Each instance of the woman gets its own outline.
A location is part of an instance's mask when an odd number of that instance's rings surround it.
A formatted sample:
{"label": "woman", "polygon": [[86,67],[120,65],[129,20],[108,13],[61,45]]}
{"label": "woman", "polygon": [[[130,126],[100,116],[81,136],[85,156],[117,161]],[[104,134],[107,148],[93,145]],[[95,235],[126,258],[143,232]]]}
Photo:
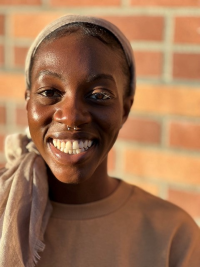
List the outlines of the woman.
{"label": "woman", "polygon": [[27,84],[26,97],[28,122],[31,136],[15,135],[6,139],[7,148],[6,152],[8,161],[6,169],[2,170],[0,196],[1,202],[0,211],[1,221],[0,260],[1,266],[33,266],[36,262],[38,267],[82,266],[104,266],[125,267],[134,266],[143,267],[147,266],[158,267],[198,267],[200,263],[200,235],[198,227],[186,213],[174,205],[155,197],[140,189],[107,175],[107,156],[114,143],[120,130],[127,118],[133,102],[135,87],[135,74],[131,46],[122,33],[113,24],[98,18],[68,15],[53,22],[45,28],[35,40],[28,53],[26,63],[26,78]]}

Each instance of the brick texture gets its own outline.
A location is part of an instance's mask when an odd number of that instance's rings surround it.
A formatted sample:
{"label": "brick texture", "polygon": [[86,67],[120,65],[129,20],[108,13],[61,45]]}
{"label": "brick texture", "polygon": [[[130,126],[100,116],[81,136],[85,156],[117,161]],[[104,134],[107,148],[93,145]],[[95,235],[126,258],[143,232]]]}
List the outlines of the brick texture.
{"label": "brick texture", "polygon": [[15,47],[14,50],[14,65],[18,67],[23,67],[24,69],[26,55],[28,50],[28,47]]}
{"label": "brick texture", "polygon": [[16,108],[16,125],[22,126],[26,126],[28,125],[27,116],[27,115],[25,107],[21,107],[23,108]]}
{"label": "brick texture", "polygon": [[0,66],[3,66],[4,64],[4,48],[1,44],[0,46]]}
{"label": "brick texture", "polygon": [[[175,43],[200,44],[200,17],[192,17],[186,16],[188,17],[177,17],[175,20],[175,30],[174,41]],[[200,6],[200,1],[199,4]]]}
{"label": "brick texture", "polygon": [[164,180],[170,182],[176,182],[188,184],[199,185],[199,177],[200,169],[199,158],[171,152],[161,152],[157,150],[133,149],[135,150],[127,149],[124,155],[125,160],[124,171],[128,173],[136,175],[142,177],[148,177],[153,178],[157,180]]}
{"label": "brick texture", "polygon": [[116,149],[112,148],[108,155],[108,171],[113,171],[115,167],[115,158],[116,160],[115,150]]}
{"label": "brick texture", "polygon": [[[16,13],[10,16],[11,30],[12,34],[16,37],[27,38],[35,38],[36,36],[47,24],[61,16],[63,14],[54,12],[54,13],[45,12],[43,13],[34,13],[24,14]],[[24,27],[24,25],[28,25],[30,27]]]}
{"label": "brick texture", "polygon": [[0,152],[3,152],[4,150],[4,144],[5,136],[1,134],[0,135]]}
{"label": "brick texture", "polygon": [[181,86],[175,86],[153,85],[144,85],[140,84],[137,86],[135,100],[132,110],[134,112],[136,111],[146,113],[165,115],[174,115],[191,116],[195,116],[200,117],[200,92],[199,88],[193,88]]}
{"label": "brick texture", "polygon": [[127,37],[130,40],[136,40],[157,41],[161,41],[163,38],[164,22],[163,17],[159,16],[153,17],[155,16],[108,16],[104,16],[102,17],[106,19],[118,26]]}
{"label": "brick texture", "polygon": [[1,0],[0,3],[0,5],[37,5],[41,4],[41,0]]}
{"label": "brick texture", "polygon": [[174,1],[170,0],[131,0],[131,5],[138,6],[163,6],[176,7],[193,6],[200,6],[199,0],[172,0]]}
{"label": "brick texture", "polygon": [[171,146],[176,147],[189,149],[198,150],[196,149],[200,150],[200,123],[198,124],[192,123],[188,121],[184,121],[186,122],[172,122],[170,125],[170,134],[169,139],[170,137],[169,143]]}
{"label": "brick texture", "polygon": [[5,124],[6,122],[6,111],[5,106],[1,105],[0,106],[0,124]]}
{"label": "brick texture", "polygon": [[50,2],[52,6],[118,6],[122,3],[121,2],[120,0],[95,0],[97,1],[89,0],[72,0],[74,1],[68,0],[64,0],[66,1],[60,0],[51,0]]}
{"label": "brick texture", "polygon": [[129,118],[120,131],[119,135],[119,139],[131,140],[146,143],[157,143],[157,145],[160,141],[161,127],[159,122],[145,119]]}
{"label": "brick texture", "polygon": [[24,76],[20,74],[10,74],[0,73],[0,82],[1,86],[0,89],[0,93],[1,99],[4,98],[13,99],[17,100],[18,99],[23,100],[24,98],[25,87],[25,83]]}
{"label": "brick texture", "polygon": [[4,15],[0,15],[0,35],[3,35],[4,33],[4,27],[5,27],[4,23],[4,19],[5,19]]}
{"label": "brick texture", "polygon": [[162,70],[162,62],[163,56],[162,58],[162,53],[158,52],[137,51],[134,51],[135,60],[137,68],[137,76],[148,76],[157,77],[161,76]]}
{"label": "brick texture", "polygon": [[173,76],[174,78],[183,79],[190,79],[190,80],[194,79],[196,80],[200,80],[200,54],[190,54],[176,53],[174,54],[173,69]]}
{"label": "brick texture", "polygon": [[185,210],[193,217],[200,217],[200,194],[198,193],[182,191],[170,189],[168,193],[168,200],[183,208]]}

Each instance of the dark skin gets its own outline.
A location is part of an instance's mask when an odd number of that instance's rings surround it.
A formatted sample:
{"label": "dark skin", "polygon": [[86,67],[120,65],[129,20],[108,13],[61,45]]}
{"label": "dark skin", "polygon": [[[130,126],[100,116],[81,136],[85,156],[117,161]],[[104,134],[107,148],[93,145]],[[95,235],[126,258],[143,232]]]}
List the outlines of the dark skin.
{"label": "dark skin", "polygon": [[[74,33],[74,34],[57,39],[50,43],[41,45],[34,62],[31,80],[32,82],[31,90],[26,90],[27,112],[30,132],[35,145],[46,162],[48,169],[49,186],[51,199],[56,202],[71,204],[80,204],[92,202],[102,199],[110,195],[117,188],[119,181],[108,176],[107,169],[107,155],[115,142],[119,131],[128,116],[133,100],[132,96],[125,96],[124,92],[126,83],[126,78],[121,69],[122,63],[122,59],[118,52],[115,51],[107,45],[95,38]],[[53,146],[53,139],[64,141],[70,140],[91,140],[93,144],[88,150],[76,155],[70,155],[60,151]],[[74,126],[79,126],[77,130],[67,130],[67,125]]]}

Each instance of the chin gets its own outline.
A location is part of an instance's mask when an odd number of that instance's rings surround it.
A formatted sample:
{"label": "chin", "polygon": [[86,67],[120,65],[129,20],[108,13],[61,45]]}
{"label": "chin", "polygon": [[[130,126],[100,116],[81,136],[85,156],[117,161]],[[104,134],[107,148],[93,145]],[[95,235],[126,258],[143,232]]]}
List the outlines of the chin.
{"label": "chin", "polygon": [[90,175],[85,173],[87,172],[83,172],[83,168],[82,170],[75,168],[68,170],[66,170],[66,171],[58,167],[59,168],[55,168],[55,165],[52,169],[50,165],[48,168],[48,176],[50,180],[56,180],[62,183],[67,184],[81,184],[86,180],[88,179],[84,178],[89,176]]}

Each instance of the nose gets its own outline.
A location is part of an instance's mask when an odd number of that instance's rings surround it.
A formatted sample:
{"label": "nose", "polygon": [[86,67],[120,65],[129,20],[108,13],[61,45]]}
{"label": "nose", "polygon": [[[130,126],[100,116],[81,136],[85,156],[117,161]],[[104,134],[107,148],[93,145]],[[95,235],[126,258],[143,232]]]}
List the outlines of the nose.
{"label": "nose", "polygon": [[73,127],[75,126],[80,127],[81,125],[89,123],[91,119],[89,108],[85,100],[80,98],[76,96],[72,97],[63,99],[58,103],[57,103],[53,118],[54,121],[60,123],[64,124],[67,126]]}

